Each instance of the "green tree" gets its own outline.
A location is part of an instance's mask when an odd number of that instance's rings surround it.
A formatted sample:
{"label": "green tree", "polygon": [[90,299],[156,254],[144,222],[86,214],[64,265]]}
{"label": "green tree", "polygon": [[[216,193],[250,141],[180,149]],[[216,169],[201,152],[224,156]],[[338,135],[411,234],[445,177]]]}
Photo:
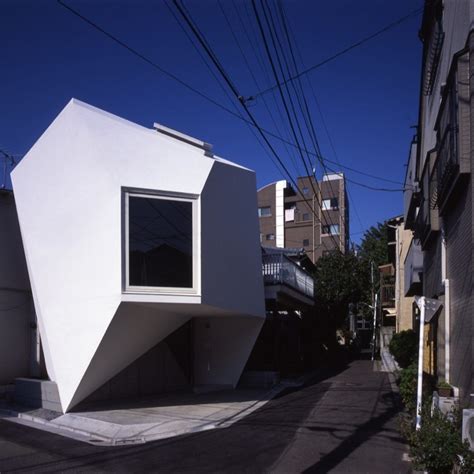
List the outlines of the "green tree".
{"label": "green tree", "polygon": [[360,259],[370,265],[371,260],[374,264],[376,269],[380,265],[386,264],[389,260],[388,247],[388,227],[386,223],[377,223],[377,226],[372,226],[365,232],[360,244],[358,247],[358,255]]}
{"label": "green tree", "polygon": [[353,253],[344,254],[338,253],[332,253],[320,258],[316,263],[315,280],[315,290],[317,305],[319,312],[329,317],[330,325],[334,328],[338,328],[342,326],[348,314],[348,304],[362,301],[366,301],[370,291],[370,281],[367,277],[367,273],[366,269],[359,258]]}

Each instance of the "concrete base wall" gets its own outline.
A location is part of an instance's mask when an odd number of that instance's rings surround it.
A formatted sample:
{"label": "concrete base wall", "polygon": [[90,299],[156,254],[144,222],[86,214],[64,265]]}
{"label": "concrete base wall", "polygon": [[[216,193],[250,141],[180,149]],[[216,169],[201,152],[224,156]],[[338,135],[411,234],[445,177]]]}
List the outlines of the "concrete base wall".
{"label": "concrete base wall", "polygon": [[157,394],[181,390],[191,390],[192,376],[192,361],[191,346],[192,324],[188,322],[182,326],[135,361],[90,395],[79,406],[89,402],[98,401],[123,399]]}
{"label": "concrete base wall", "polygon": [[0,385],[12,384],[17,377],[25,377],[30,375],[30,361],[32,333],[33,329],[30,324],[34,321],[34,312],[27,272],[27,268],[21,238],[14,198],[11,192],[4,190],[0,190]]}
{"label": "concrete base wall", "polygon": [[14,399],[16,403],[31,407],[39,408],[39,407],[60,412],[61,412],[61,405],[57,386],[55,382],[44,380],[24,378],[19,378],[15,380],[15,386]]}

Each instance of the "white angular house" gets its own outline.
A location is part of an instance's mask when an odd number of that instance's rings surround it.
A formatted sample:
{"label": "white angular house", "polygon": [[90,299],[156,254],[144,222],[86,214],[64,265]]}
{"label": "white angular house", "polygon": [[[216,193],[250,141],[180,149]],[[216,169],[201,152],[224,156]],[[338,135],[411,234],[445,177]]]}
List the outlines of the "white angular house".
{"label": "white angular house", "polygon": [[56,383],[62,410],[67,412],[185,323],[192,320],[192,385],[211,387],[235,387],[264,321],[265,313],[254,172],[213,155],[210,145],[156,124],[154,129],[148,129],[73,99],[69,103],[39,139],[11,174],[21,231],[48,376]]}

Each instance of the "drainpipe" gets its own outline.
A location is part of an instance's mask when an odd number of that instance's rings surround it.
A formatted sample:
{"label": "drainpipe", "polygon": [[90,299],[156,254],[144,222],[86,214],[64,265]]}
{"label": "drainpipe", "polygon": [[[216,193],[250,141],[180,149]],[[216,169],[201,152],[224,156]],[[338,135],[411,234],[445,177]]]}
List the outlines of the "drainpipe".
{"label": "drainpipe", "polygon": [[416,419],[416,430],[419,430],[421,426],[421,417],[422,395],[423,373],[423,362],[424,340],[424,334],[425,312],[425,297],[423,296],[418,298],[417,304],[420,309],[419,341],[418,362],[417,392]]}
{"label": "drainpipe", "polygon": [[445,310],[445,381],[450,384],[450,282],[447,276],[447,245],[445,227],[444,222],[441,227],[442,243],[441,251],[442,265],[442,280],[445,290],[445,302],[444,306]]}

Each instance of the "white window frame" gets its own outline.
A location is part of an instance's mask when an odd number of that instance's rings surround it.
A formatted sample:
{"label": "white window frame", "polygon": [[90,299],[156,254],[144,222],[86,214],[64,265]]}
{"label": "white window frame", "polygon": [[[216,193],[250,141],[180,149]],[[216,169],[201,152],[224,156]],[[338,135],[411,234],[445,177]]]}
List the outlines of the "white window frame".
{"label": "white window frame", "polygon": [[[198,195],[194,195],[182,193],[172,193],[161,191],[153,191],[138,189],[122,189],[123,205],[122,245],[123,289],[123,293],[166,295],[188,295],[199,296],[201,291],[201,243],[200,238],[201,234],[200,229],[200,199]],[[192,206],[192,287],[164,287],[142,286],[130,285],[129,280],[129,197],[135,197],[161,200],[191,202]]]}

